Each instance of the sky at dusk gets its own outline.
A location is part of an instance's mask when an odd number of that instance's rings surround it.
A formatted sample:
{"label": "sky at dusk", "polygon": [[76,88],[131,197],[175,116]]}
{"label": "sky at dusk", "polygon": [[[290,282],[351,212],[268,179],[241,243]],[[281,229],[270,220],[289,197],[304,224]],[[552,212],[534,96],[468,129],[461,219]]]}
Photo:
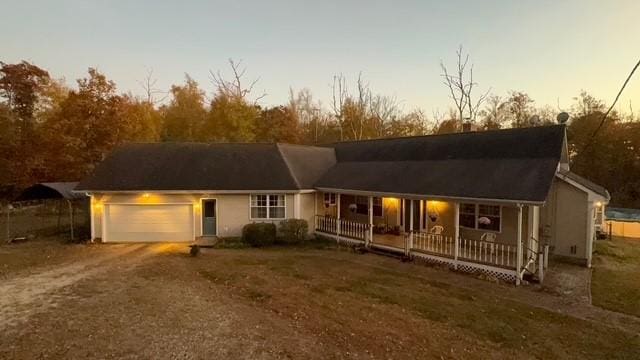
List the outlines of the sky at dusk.
{"label": "sky at dusk", "polygon": [[[447,90],[440,80],[440,60],[453,66],[457,47],[461,44],[468,50],[475,65],[474,74],[480,90],[491,88],[493,93],[505,96],[509,90],[521,90],[530,94],[538,106],[547,105],[568,109],[581,88],[610,103],[630,70],[640,57],[640,0],[600,1],[295,1],[2,1],[0,17],[0,62],[31,61],[70,83],[85,75],[87,67],[96,67],[117,83],[119,91],[143,92],[139,82],[151,68],[159,87],[167,91],[172,83],[181,83],[186,71],[206,90],[212,92],[209,70],[228,70],[227,59],[244,60],[249,78],[260,77],[258,88],[269,94],[262,101],[263,106],[287,102],[289,88],[308,88],[328,106],[332,76],[342,72],[353,84],[360,71],[375,92],[398,97],[406,111],[419,106],[429,114],[438,108],[442,113],[451,105]],[[636,113],[640,110],[640,74],[635,74],[619,104],[626,112],[632,99]]]}

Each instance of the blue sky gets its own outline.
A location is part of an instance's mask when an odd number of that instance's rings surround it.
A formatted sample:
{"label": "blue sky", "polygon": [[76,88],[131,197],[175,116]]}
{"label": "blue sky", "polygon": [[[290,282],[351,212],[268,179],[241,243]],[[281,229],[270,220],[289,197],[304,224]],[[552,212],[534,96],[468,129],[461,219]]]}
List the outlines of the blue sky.
{"label": "blue sky", "polygon": [[[211,93],[209,70],[227,70],[227,58],[242,59],[248,68],[248,77],[261,77],[258,87],[269,95],[261,102],[266,105],[286,102],[290,88],[310,88],[315,96],[328,105],[332,75],[343,72],[353,82],[360,71],[376,92],[394,96],[401,100],[406,110],[420,106],[429,114],[436,109],[444,112],[450,105],[447,89],[441,84],[439,63],[441,59],[453,66],[456,48],[461,44],[469,51],[475,66],[475,78],[482,89],[491,88],[494,93],[504,95],[510,90],[526,90],[540,106],[546,104],[568,108],[582,88],[608,102],[612,101],[621,83],[640,56],[640,0],[605,1],[306,1],[38,1],[8,1],[0,7],[0,61],[11,62],[27,59],[70,82],[86,74],[87,67],[97,67],[115,81],[121,91],[142,92],[139,83],[149,68],[153,68],[159,87],[166,89],[173,83],[181,82],[186,71]],[[640,113],[640,74],[636,74],[620,103],[626,109],[631,99]]]}

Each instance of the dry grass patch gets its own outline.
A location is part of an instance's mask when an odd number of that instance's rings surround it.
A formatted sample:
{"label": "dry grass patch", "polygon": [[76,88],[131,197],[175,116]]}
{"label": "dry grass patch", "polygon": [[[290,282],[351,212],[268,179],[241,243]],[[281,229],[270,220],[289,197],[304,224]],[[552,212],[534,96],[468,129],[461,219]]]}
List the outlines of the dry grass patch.
{"label": "dry grass patch", "polygon": [[594,259],[594,267],[592,281],[592,296],[593,304],[607,309],[640,317],[640,241],[614,237],[612,241],[598,241],[596,245],[596,253]]}

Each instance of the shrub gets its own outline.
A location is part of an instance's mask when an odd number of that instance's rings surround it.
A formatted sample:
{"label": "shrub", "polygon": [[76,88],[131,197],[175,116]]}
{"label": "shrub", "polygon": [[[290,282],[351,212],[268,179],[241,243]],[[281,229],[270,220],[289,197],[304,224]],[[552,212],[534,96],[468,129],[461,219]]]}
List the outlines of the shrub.
{"label": "shrub", "polygon": [[302,219],[288,219],[280,222],[279,230],[279,234],[282,242],[289,244],[294,244],[303,242],[307,237],[309,227],[307,221]]}
{"label": "shrub", "polygon": [[254,247],[258,247],[271,245],[275,243],[276,237],[276,226],[271,223],[252,223],[244,226],[242,232],[242,241]]}

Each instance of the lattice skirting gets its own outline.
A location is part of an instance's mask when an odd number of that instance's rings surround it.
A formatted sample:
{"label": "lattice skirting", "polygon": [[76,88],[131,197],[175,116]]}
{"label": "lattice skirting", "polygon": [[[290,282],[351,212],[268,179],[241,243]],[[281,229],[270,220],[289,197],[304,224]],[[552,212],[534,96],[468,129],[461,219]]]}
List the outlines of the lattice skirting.
{"label": "lattice skirting", "polygon": [[334,239],[340,244],[359,245],[363,245],[365,242],[362,240],[350,238],[342,236],[338,237],[337,235],[323,232],[321,231],[315,231],[316,234],[323,236],[329,237]]}
{"label": "lattice skirting", "polygon": [[342,244],[343,243],[354,245],[360,245],[364,244],[364,241],[362,240],[355,239],[344,237],[340,236],[342,237],[337,238],[338,242]]}
{"label": "lattice skirting", "polygon": [[456,261],[455,259],[440,257],[419,252],[412,251],[411,253],[414,258],[426,262],[434,264],[443,265],[454,268],[457,262],[457,270],[460,271],[472,274],[479,274],[481,273],[502,280],[502,281],[515,283],[517,278],[517,274],[515,270],[513,270],[498,268],[481,264],[472,263],[461,260]]}

